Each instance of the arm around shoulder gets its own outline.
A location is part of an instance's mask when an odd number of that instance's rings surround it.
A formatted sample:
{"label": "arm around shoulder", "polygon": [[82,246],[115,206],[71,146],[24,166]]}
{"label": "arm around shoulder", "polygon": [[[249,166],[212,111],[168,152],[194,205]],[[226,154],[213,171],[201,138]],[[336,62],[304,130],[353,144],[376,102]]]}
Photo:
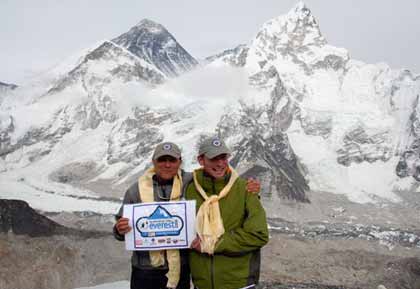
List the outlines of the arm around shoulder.
{"label": "arm around shoulder", "polygon": [[215,250],[216,253],[237,253],[246,252],[258,249],[264,246],[269,241],[269,235],[265,210],[264,209],[257,195],[247,193],[246,200],[246,212],[247,216],[242,226],[229,232],[225,232],[221,238]]}

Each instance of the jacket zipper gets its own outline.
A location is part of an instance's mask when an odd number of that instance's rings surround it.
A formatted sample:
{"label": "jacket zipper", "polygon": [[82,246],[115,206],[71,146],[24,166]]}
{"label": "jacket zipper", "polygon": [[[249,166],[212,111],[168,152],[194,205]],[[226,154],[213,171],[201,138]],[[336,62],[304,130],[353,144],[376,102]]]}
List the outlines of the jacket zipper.
{"label": "jacket zipper", "polygon": [[[215,279],[214,272],[214,257],[212,254],[211,259],[211,288],[214,289],[214,282],[215,284],[214,279]],[[214,179],[212,179],[212,186],[213,194],[216,194],[216,190],[215,183]]]}
{"label": "jacket zipper", "polygon": [[211,256],[211,288],[214,289],[214,258],[215,257]]}

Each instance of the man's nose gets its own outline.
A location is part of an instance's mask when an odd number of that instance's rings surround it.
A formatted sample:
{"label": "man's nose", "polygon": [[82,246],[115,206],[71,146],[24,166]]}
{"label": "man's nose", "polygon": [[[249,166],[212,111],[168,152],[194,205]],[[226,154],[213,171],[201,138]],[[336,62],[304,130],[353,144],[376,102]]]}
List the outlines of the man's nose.
{"label": "man's nose", "polygon": [[171,166],[171,162],[168,160],[167,159],[164,163],[164,165],[167,169],[168,168]]}

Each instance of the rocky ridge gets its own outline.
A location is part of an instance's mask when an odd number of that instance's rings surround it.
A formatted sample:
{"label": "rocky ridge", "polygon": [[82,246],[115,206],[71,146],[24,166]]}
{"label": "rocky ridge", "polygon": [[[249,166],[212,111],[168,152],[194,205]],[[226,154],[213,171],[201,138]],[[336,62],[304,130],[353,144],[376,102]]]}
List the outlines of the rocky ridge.
{"label": "rocky ridge", "polygon": [[18,200],[14,200],[0,199],[0,233],[12,233],[16,235],[26,235],[30,237],[46,237],[56,235],[71,235],[83,237],[89,236],[91,238],[99,238],[110,234],[104,234],[103,232],[87,231],[83,231],[66,227],[55,222],[37,212],[32,208],[26,202]]}
{"label": "rocky ridge", "polygon": [[10,90],[8,89],[12,90],[18,87],[17,85],[8,83],[0,82],[0,92],[4,90]]}

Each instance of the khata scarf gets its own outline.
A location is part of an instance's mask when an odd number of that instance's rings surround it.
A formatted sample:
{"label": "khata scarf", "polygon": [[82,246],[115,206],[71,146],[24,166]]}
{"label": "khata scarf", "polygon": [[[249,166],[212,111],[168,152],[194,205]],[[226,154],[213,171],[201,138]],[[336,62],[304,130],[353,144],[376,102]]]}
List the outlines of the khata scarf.
{"label": "khata scarf", "polygon": [[[180,272],[181,268],[180,261],[180,255],[179,250],[173,249],[171,250],[149,251],[150,261],[152,266],[155,267],[163,266],[165,263],[165,252],[167,258],[169,271],[166,275],[168,279],[167,286],[169,288],[176,288],[180,278]],[[138,182],[139,186],[140,197],[142,202],[146,203],[150,202],[154,202],[153,181],[153,177],[155,174],[154,168],[150,168],[152,169],[147,170],[144,175],[140,177]],[[182,182],[181,171],[179,170],[177,174],[173,179],[172,192],[171,190],[170,200],[175,201],[180,199],[181,195]]]}
{"label": "khata scarf", "polygon": [[204,200],[198,211],[196,218],[196,229],[201,241],[201,250],[203,253],[214,254],[216,243],[223,234],[225,232],[219,206],[219,200],[227,195],[238,177],[237,172],[233,168],[229,167],[231,174],[228,184],[222,189],[218,195],[212,195],[209,197],[197,180],[197,170],[193,171],[193,176],[195,187]]}

